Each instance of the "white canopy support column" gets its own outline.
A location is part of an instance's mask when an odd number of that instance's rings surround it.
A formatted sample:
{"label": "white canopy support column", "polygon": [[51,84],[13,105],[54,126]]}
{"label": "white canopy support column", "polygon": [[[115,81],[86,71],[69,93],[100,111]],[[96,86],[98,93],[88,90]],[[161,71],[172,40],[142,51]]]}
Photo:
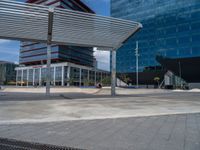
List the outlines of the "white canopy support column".
{"label": "white canopy support column", "polygon": [[81,88],[82,84],[82,69],[80,67],[79,72],[79,85]]}
{"label": "white canopy support column", "polygon": [[16,70],[16,86],[18,86],[18,70]]}
{"label": "white canopy support column", "polygon": [[88,73],[87,78],[89,84],[90,81],[90,70],[88,70]]}
{"label": "white canopy support column", "polygon": [[39,86],[43,85],[42,84],[42,79],[41,81],[42,77],[42,68],[39,68]]}
{"label": "white canopy support column", "polygon": [[24,70],[22,70],[21,77],[21,86],[23,86],[23,77],[24,79],[23,74]]}
{"label": "white canopy support column", "polygon": [[27,88],[29,85],[29,69],[27,69]]}
{"label": "white canopy support column", "polygon": [[94,86],[98,85],[97,84],[97,75],[96,68],[95,66],[94,75],[94,83],[95,85]]}
{"label": "white canopy support column", "polygon": [[46,95],[48,96],[50,95],[50,91],[51,75],[51,50],[52,52],[51,47],[52,38],[53,22],[53,18],[54,8],[49,7],[51,8],[49,8],[48,24],[48,28],[47,43],[47,68],[46,83]]}
{"label": "white canopy support column", "polygon": [[102,85],[102,80],[103,80],[102,76],[103,72],[101,70],[101,83]]}
{"label": "white canopy support column", "polygon": [[54,66],[53,69],[53,85],[56,86],[56,66]]}
{"label": "white canopy support column", "polygon": [[32,86],[35,86],[35,69],[33,69],[33,80],[32,78],[33,81]]}
{"label": "white canopy support column", "polygon": [[49,44],[47,44],[47,67],[46,72],[47,70],[46,74],[47,72],[46,77],[46,95],[49,96],[50,94],[50,84],[51,80],[50,82],[51,78],[51,45]]}
{"label": "white canopy support column", "polygon": [[68,88],[70,85],[71,75],[70,77],[71,72],[71,68],[70,63],[68,63],[67,72],[67,84]]}
{"label": "white canopy support column", "polygon": [[114,50],[112,50],[111,55],[111,95],[114,96],[116,95],[116,51]]}
{"label": "white canopy support column", "polygon": [[61,81],[61,86],[64,86],[64,70],[65,72],[64,68],[65,70],[64,66],[62,66],[62,70]]}

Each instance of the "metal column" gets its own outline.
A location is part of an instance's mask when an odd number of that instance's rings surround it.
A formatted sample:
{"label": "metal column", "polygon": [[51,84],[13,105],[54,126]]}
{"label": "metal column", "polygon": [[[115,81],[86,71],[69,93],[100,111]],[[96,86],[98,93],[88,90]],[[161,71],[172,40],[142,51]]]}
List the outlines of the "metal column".
{"label": "metal column", "polygon": [[16,86],[18,86],[18,70],[16,70]]}
{"label": "metal column", "polygon": [[114,49],[111,53],[111,95],[114,96],[116,95],[116,52]]}
{"label": "metal column", "polygon": [[88,77],[88,84],[90,80],[90,71],[88,69],[88,74],[87,79]]}
{"label": "metal column", "polygon": [[103,72],[101,70],[101,85],[102,83],[103,77],[102,76]]}
{"label": "metal column", "polygon": [[136,41],[136,47],[135,51],[136,61],[136,87],[138,88],[139,87],[139,83],[138,78],[139,78],[138,71],[138,65],[139,59],[138,61],[139,56],[139,52],[138,41]]}
{"label": "metal column", "polygon": [[29,69],[27,69],[27,88],[29,85]]}
{"label": "metal column", "polygon": [[49,10],[48,26],[48,30],[47,41],[47,68],[46,83],[46,95],[49,96],[50,94],[50,90],[51,74],[51,44],[52,36],[53,22],[53,18],[54,8],[50,7]]}
{"label": "metal column", "polygon": [[33,81],[32,85],[35,86],[35,69],[33,69]]}
{"label": "metal column", "polygon": [[39,86],[43,85],[41,83],[41,74],[42,68],[40,68],[39,71]]}
{"label": "metal column", "polygon": [[81,88],[82,84],[82,69],[80,67],[79,72],[80,70],[79,75],[79,85]]}
{"label": "metal column", "polygon": [[67,71],[67,86],[70,86],[70,72],[71,68],[68,64]]}
{"label": "metal column", "polygon": [[94,73],[95,77],[95,85],[94,86],[98,85],[97,84],[96,79],[97,81],[96,72],[96,66],[95,69]]}
{"label": "metal column", "polygon": [[23,86],[23,71],[22,69],[21,78],[21,86]]}
{"label": "metal column", "polygon": [[46,94],[47,96],[50,95],[50,89],[51,75],[51,45],[48,44],[47,47],[47,73],[46,77],[47,75],[46,80]]}
{"label": "metal column", "polygon": [[56,67],[54,67],[53,71],[54,69],[53,74],[53,85],[56,86]]}
{"label": "metal column", "polygon": [[61,76],[62,80],[61,78],[62,82],[61,80],[61,86],[64,86],[64,66],[62,66],[62,78]]}

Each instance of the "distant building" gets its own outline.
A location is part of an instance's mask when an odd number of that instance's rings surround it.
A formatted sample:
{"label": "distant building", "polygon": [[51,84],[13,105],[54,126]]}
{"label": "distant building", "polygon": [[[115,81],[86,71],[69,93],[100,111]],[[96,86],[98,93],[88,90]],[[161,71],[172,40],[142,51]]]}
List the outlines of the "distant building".
{"label": "distant building", "polygon": [[[102,70],[97,70],[96,65],[96,60],[93,54],[93,48],[61,45],[54,44],[52,45],[51,60],[52,63],[51,68],[51,85],[64,86],[74,85],[75,86],[90,85],[94,85],[110,75],[110,73]],[[18,85],[35,86],[46,86],[46,68],[47,50],[47,46],[45,43],[27,42],[21,42],[20,55],[19,62],[21,66],[16,68],[17,74],[17,81]],[[90,13],[94,13],[94,11],[87,6],[80,0],[28,0],[27,3],[33,3],[37,4],[57,7],[61,8],[85,12]]]}
{"label": "distant building", "polygon": [[1,61],[0,62],[0,85],[15,84],[16,78],[16,73],[15,68],[17,65],[11,62]]}
{"label": "distant building", "polygon": [[[61,63],[53,63],[51,66],[51,85],[54,86],[93,86],[97,84],[98,83],[102,83],[105,78],[109,78],[110,76],[110,72],[105,71],[101,70],[98,70],[92,67],[89,67],[67,62],[63,62]],[[37,65],[33,66],[26,66],[18,67],[16,68],[17,74],[17,80],[18,86],[45,86],[46,84],[46,65]]]}
{"label": "distant building", "polygon": [[200,43],[199,45],[200,37],[200,0],[111,0],[111,16],[119,18],[137,21],[143,23],[143,29],[132,38],[129,39],[117,52],[117,72],[120,74],[125,74],[130,79],[128,83],[135,84],[136,82],[136,60],[135,53],[136,41],[140,42],[139,43],[139,84],[154,84],[154,77],[158,77],[162,80],[164,78],[164,74],[169,70],[173,72],[177,76],[181,77],[187,82],[200,82],[200,71],[199,67],[200,57]]}
{"label": "distant building", "polygon": [[[93,62],[94,58],[93,53],[93,48],[80,47],[74,46],[70,46],[53,44],[52,47],[51,58],[51,62],[53,63],[66,62],[76,63],[75,64],[86,66],[93,67]],[[47,47],[46,43],[26,42],[21,42],[20,54],[19,63],[27,66],[30,65],[41,65],[46,64],[47,51]],[[93,11],[82,2],[79,0],[28,0],[27,3],[33,3],[43,5],[58,7],[60,8],[74,10],[90,13],[94,13]]]}

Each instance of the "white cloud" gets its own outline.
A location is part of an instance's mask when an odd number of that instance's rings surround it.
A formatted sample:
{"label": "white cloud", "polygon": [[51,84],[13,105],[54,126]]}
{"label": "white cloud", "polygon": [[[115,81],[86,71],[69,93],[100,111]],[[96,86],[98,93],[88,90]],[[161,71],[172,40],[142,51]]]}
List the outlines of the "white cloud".
{"label": "white cloud", "polygon": [[1,55],[2,53],[6,54],[17,55],[20,53],[14,49],[12,49],[4,48],[0,47],[0,51]]}
{"label": "white cloud", "polygon": [[97,60],[98,64],[98,68],[101,69],[106,70],[110,70],[110,52],[108,51],[97,51],[95,47],[94,49],[94,55]]}
{"label": "white cloud", "polygon": [[11,42],[10,40],[0,39],[0,44],[3,44]]}

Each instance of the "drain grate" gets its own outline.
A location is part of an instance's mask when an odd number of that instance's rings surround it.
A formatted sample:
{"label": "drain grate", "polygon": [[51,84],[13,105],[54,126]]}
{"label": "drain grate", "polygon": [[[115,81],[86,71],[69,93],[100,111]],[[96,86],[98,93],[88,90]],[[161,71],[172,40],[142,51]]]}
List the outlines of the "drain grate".
{"label": "drain grate", "polygon": [[43,144],[28,142],[20,141],[12,139],[2,138],[0,138],[0,150],[84,150],[82,149],[73,148],[69,147],[57,146],[53,145]]}

